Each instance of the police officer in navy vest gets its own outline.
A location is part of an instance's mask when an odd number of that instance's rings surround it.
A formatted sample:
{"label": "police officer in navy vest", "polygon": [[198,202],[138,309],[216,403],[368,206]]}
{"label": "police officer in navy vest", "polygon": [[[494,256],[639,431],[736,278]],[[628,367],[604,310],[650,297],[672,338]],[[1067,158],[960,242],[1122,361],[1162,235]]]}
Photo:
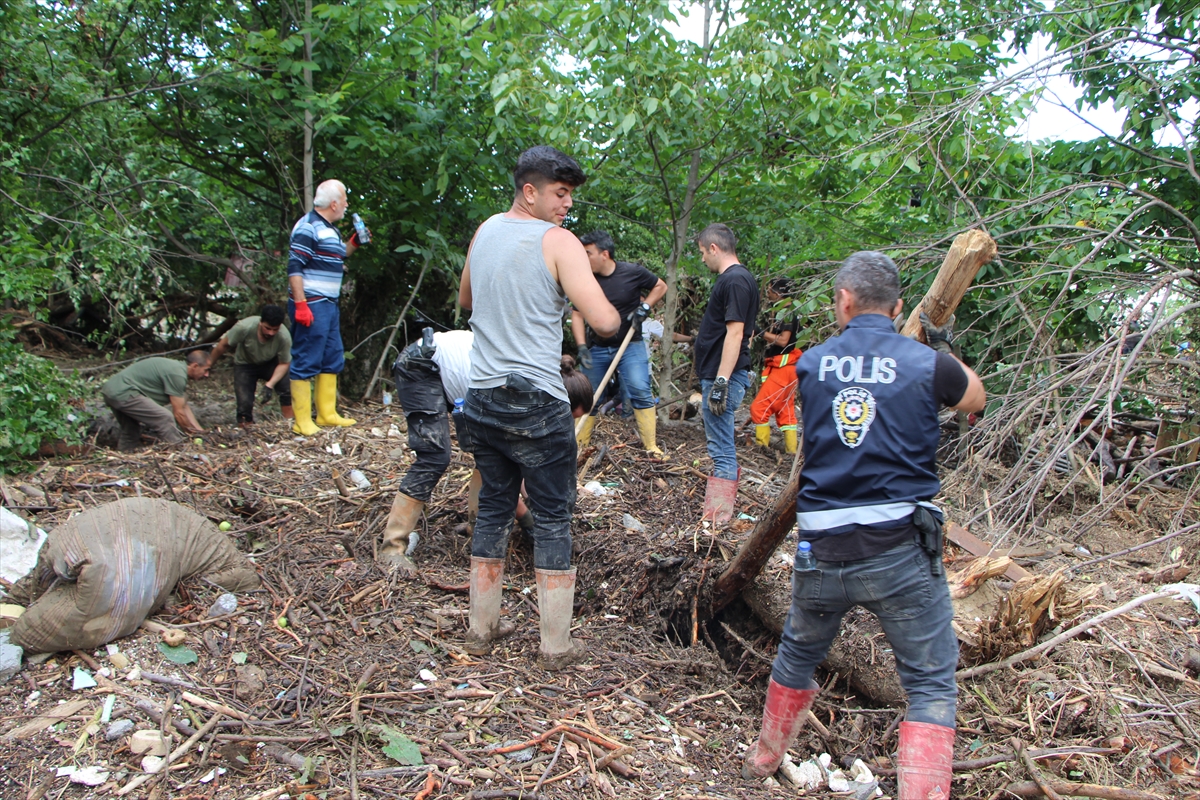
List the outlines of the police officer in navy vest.
{"label": "police officer in navy vest", "polygon": [[816,695],[813,670],[824,659],[846,612],[856,604],[876,614],[890,643],[909,702],[906,720],[900,724],[897,766],[900,800],[949,798],[956,706],[957,641],[951,626],[952,608],[940,558],[941,514],[930,502],[940,489],[935,460],[939,436],[938,411],[945,406],[973,413],[985,407],[985,392],[977,375],[950,354],[950,326],[935,328],[923,317],[929,347],[896,333],[892,321],[902,311],[897,267],[889,257],[877,252],[857,252],[845,260],[835,279],[835,313],[841,334],[803,354],[796,366],[802,406],[804,467],[800,477],[797,510],[799,537],[791,606],[771,676],[759,739],[747,754],[742,774],[747,778],[773,775],[802,725]]}

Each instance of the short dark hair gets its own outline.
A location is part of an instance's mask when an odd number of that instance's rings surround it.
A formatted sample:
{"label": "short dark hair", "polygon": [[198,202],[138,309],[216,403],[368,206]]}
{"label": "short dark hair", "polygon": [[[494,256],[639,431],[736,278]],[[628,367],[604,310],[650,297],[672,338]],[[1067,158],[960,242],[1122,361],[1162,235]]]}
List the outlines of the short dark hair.
{"label": "short dark hair", "polygon": [[706,248],[711,245],[716,244],[721,251],[727,254],[732,254],[736,253],[737,238],[731,229],[723,223],[712,223],[703,229],[697,237],[697,242],[701,248]]}
{"label": "short dark hair", "polygon": [[769,290],[776,292],[782,296],[786,296],[794,292],[795,286],[793,280],[787,277],[782,276],[771,279],[768,285]]}
{"label": "short dark hair", "polygon": [[852,293],[860,309],[892,311],[900,295],[898,268],[892,259],[885,254],[875,251],[859,251],[848,257],[842,264],[836,276],[834,285],[835,291],[845,289]]}
{"label": "short dark hair", "polygon": [[197,349],[189,352],[186,358],[187,365],[207,365],[209,362],[209,353],[205,350]]}
{"label": "short dark hair", "polygon": [[615,260],[615,243],[610,234],[602,230],[597,230],[580,237],[580,242],[584,245],[595,245],[598,250],[607,252],[610,258]]}
{"label": "short dark hair", "polygon": [[539,189],[552,182],[561,182],[573,187],[581,186],[586,180],[586,176],[576,161],[553,147],[543,145],[530,148],[520,155],[513,173],[515,190],[519,194],[525,184],[530,183]]}
{"label": "short dark hair", "polygon": [[571,411],[580,408],[584,414],[589,414],[593,407],[593,400],[594,390],[587,376],[583,373],[575,369],[575,359],[569,355],[563,355],[560,364],[560,374],[567,392]]}
{"label": "short dark hair", "polygon": [[260,311],[260,318],[262,322],[272,326],[277,326],[282,325],[286,317],[284,310],[280,306],[272,304],[265,304]]}

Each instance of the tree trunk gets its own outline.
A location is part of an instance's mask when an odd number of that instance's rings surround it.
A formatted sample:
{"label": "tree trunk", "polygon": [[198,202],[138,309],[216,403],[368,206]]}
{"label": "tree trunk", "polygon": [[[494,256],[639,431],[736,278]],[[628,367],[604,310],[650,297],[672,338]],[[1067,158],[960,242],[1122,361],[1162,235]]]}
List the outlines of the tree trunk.
{"label": "tree trunk", "polygon": [[[674,378],[673,359],[674,341],[679,303],[678,296],[678,264],[687,245],[687,234],[700,182],[699,173],[702,151],[698,148],[692,152],[684,198],[677,218],[673,220],[672,237],[672,251],[666,263],[666,282],[668,287],[664,312],[664,329],[661,349],[662,361],[658,374],[658,393],[660,397],[669,395],[672,391],[671,385]],[[710,30],[713,5],[711,0],[706,0],[704,4],[703,47],[708,50],[710,42]],[[665,420],[669,403],[659,406],[660,417]]]}
{"label": "tree trunk", "polygon": [[[306,107],[304,113],[303,170],[305,213],[311,212],[313,208],[314,191],[313,168],[313,139],[314,117],[310,107]],[[312,0],[306,0],[305,4],[304,33],[303,32],[305,66],[301,72],[306,90],[305,103],[311,103],[313,84],[312,69],[306,64],[311,64],[313,53],[313,43],[311,31],[312,17]]]}
{"label": "tree trunk", "polygon": [[904,335],[925,341],[919,314],[924,311],[935,325],[940,326],[948,322],[981,267],[995,258],[998,248],[991,236],[980,230],[971,230],[956,237],[942,264],[934,281],[924,298],[912,310],[902,330]]}

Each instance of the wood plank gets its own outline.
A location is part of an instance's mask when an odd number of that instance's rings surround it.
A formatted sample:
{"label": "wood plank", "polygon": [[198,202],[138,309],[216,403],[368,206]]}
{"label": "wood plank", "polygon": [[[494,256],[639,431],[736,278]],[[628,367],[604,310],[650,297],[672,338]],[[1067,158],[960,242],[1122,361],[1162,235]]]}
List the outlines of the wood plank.
{"label": "wood plank", "polygon": [[[1020,548],[997,549],[992,545],[980,539],[966,529],[954,523],[947,523],[944,528],[944,534],[947,539],[966,550],[973,556],[1008,556]],[[1031,575],[1029,571],[1014,563],[1004,572],[1004,576],[1009,579],[1015,581]]]}

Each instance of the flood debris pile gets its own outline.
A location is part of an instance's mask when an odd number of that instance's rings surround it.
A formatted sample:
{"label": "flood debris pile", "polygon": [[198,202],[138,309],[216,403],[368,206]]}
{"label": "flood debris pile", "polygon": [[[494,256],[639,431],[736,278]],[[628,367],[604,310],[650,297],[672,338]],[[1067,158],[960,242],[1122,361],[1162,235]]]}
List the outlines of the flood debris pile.
{"label": "flood debris pile", "polygon": [[[741,779],[741,757],[757,731],[763,691],[787,598],[793,535],[741,599],[716,616],[706,614],[705,591],[774,503],[791,476],[794,460],[782,451],[745,447],[736,520],[721,531],[698,523],[705,484],[703,431],[692,421],[663,426],[659,438],[667,460],[647,459],[632,426],[606,417],[580,459],[575,539],[580,576],[573,635],[586,641],[590,657],[570,672],[552,675],[536,667],[538,636],[531,547],[514,528],[502,612],[518,629],[485,659],[465,654],[468,552],[466,493],[471,458],[459,452],[428,506],[414,558],[420,577],[406,581],[375,562],[376,543],[407,458],[403,420],[379,405],[354,409],[360,425],[300,440],[264,424],[252,432],[221,427],[196,443],[128,456],[105,452],[48,465],[20,481],[41,493],[37,509],[18,512],[50,531],[73,515],[125,497],[170,500],[218,526],[256,565],[261,587],[235,590],[231,612],[225,590],[196,577],[182,580],[162,609],[133,634],[102,645],[30,660],[0,688],[0,758],[26,767],[0,775],[4,796],[274,797],[684,797],[885,796],[895,791],[893,755],[903,708],[882,636],[866,616],[851,615],[821,677],[822,689],[786,770],[767,782]],[[1138,574],[1185,580],[1195,541],[1083,566],[1130,543],[1088,541],[1087,557],[1056,542],[976,553],[948,538],[947,570],[962,596],[956,600],[963,651],[954,795],[986,797],[999,790],[1030,797],[1044,785],[1070,796],[1083,784],[1124,788],[1130,798],[1184,796],[1196,790],[1197,613],[1184,592],[1158,592],[1165,581],[1139,582]],[[1145,595],[1157,595],[998,670],[1001,664]],[[1172,489],[1158,489],[1143,511],[1180,504]],[[948,491],[952,520],[968,520],[967,509]],[[164,739],[142,749],[154,730]]]}

